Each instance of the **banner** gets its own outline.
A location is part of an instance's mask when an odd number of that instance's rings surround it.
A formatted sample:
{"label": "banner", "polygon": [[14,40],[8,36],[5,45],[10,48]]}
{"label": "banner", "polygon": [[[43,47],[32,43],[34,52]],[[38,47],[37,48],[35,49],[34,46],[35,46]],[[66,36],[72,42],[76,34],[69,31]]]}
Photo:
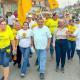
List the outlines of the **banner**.
{"label": "banner", "polygon": [[30,0],[19,0],[18,3],[18,18],[21,24],[23,24],[25,22],[26,18],[26,14],[29,12],[32,7],[32,1]]}

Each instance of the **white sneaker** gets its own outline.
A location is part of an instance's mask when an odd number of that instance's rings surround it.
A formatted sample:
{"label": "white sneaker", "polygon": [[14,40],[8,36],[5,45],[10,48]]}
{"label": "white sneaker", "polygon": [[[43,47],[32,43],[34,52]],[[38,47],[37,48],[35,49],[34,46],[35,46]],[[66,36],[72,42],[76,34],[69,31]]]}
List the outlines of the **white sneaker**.
{"label": "white sneaker", "polygon": [[23,73],[22,72],[21,77],[24,77],[26,75]]}

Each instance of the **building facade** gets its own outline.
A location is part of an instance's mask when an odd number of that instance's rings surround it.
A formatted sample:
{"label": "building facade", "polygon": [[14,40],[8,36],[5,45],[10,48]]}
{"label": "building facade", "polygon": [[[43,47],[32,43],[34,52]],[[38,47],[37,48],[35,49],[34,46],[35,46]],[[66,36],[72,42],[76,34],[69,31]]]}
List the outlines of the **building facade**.
{"label": "building facade", "polygon": [[17,10],[17,4],[18,0],[0,0],[0,16],[2,16],[6,14],[8,12],[13,12]]}
{"label": "building facade", "polygon": [[[17,6],[18,0],[0,0],[0,16],[2,16],[6,14],[8,12],[13,12],[17,11]],[[35,6],[44,6],[45,5],[47,1],[48,0],[32,0],[33,4],[33,8]],[[46,5],[46,6],[47,6],[48,5]]]}

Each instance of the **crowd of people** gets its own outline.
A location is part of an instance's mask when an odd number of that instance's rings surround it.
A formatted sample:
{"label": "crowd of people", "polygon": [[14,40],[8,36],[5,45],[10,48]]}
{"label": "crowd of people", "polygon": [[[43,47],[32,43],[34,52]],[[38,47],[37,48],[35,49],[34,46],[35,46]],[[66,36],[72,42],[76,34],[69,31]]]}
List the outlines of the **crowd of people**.
{"label": "crowd of people", "polygon": [[3,76],[2,80],[9,80],[9,73],[10,68],[9,63],[12,62],[13,62],[14,67],[17,63],[18,64],[18,68],[20,68],[20,75],[21,77],[25,77],[28,73],[28,71],[30,67],[30,63],[29,58],[32,57],[33,57],[33,53],[36,53],[36,60],[35,65],[39,66],[38,67],[38,70],[40,74],[40,79],[44,79],[45,77],[46,66],[47,58],[47,53],[51,53],[50,54],[52,61],[54,57],[54,54],[57,54],[55,55],[56,63],[56,72],[60,71],[58,70],[60,69],[63,74],[65,70],[65,63],[67,59],[70,64],[73,60],[75,52],[76,51],[79,57],[79,64],[80,62],[80,43],[79,45],[80,39],[80,17],[78,16],[77,15],[77,19],[74,20],[70,14],[68,14],[60,16],[59,14],[55,13],[50,14],[49,12],[45,12],[45,14],[43,15],[37,15],[36,13],[28,14],[26,17],[26,19],[22,26],[17,18],[11,13],[9,13],[9,17],[6,19],[2,17],[0,17],[0,65],[2,65],[3,69]]}

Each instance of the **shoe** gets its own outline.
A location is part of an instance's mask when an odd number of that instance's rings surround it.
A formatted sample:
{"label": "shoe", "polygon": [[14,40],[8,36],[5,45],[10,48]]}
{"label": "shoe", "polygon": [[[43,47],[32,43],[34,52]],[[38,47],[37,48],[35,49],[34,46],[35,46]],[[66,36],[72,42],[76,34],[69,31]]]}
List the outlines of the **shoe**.
{"label": "shoe", "polygon": [[56,72],[60,71],[59,70],[59,67],[56,67]]}
{"label": "shoe", "polygon": [[61,72],[64,73],[64,68],[61,68]]}
{"label": "shoe", "polygon": [[23,77],[26,75],[23,73],[22,72],[20,76]]}
{"label": "shoe", "polygon": [[44,73],[40,73],[40,79],[43,80],[44,78]]}

